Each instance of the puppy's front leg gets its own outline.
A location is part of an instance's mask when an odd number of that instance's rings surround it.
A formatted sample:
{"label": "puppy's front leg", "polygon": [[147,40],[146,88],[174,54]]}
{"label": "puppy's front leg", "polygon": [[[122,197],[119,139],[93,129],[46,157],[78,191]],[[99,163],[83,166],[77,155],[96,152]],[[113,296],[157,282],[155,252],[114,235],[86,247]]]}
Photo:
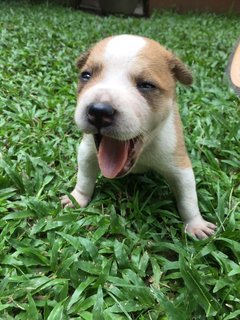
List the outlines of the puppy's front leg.
{"label": "puppy's front leg", "polygon": [[[81,207],[85,207],[90,201],[93,193],[98,170],[99,169],[97,160],[96,149],[92,135],[84,135],[79,147],[78,152],[78,165],[77,182],[75,187],[71,194],[75,199]],[[64,196],[61,201],[63,206],[74,206],[68,196]]]}
{"label": "puppy's front leg", "polygon": [[168,172],[164,174],[169,184],[175,195],[179,212],[185,224],[185,232],[186,232],[200,239],[204,239],[213,234],[216,227],[215,225],[203,219],[201,215],[199,210],[196,189],[195,180],[193,171],[191,167],[184,168],[174,167],[168,167],[167,171]]}

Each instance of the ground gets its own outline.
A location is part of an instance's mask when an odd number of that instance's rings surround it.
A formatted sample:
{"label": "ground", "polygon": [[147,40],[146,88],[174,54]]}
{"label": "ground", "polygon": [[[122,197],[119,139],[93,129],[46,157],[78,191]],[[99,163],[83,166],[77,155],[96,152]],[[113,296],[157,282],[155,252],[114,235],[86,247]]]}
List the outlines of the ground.
{"label": "ground", "polygon": [[[230,87],[225,72],[229,55],[239,36],[239,18],[232,15],[189,14],[181,15],[171,12],[155,13],[148,19],[143,18],[103,17],[52,5],[43,0],[34,5],[22,1],[1,1],[0,8],[0,241],[0,320],[58,319],[115,320],[126,319],[174,319],[239,319],[240,285],[240,225],[239,184],[240,178],[239,133],[239,99]],[[76,148],[81,136],[73,121],[76,96],[77,72],[75,65],[76,57],[93,43],[106,36],[120,33],[135,33],[153,38],[173,51],[189,66],[195,76],[192,88],[177,87],[178,99],[185,130],[187,148],[192,160],[196,177],[200,208],[204,217],[218,225],[217,233],[211,238],[203,241],[195,241],[184,234],[173,196],[164,180],[152,173],[127,177],[116,181],[110,181],[99,176],[93,200],[86,209],[61,208],[59,197],[71,191],[76,180]]]}

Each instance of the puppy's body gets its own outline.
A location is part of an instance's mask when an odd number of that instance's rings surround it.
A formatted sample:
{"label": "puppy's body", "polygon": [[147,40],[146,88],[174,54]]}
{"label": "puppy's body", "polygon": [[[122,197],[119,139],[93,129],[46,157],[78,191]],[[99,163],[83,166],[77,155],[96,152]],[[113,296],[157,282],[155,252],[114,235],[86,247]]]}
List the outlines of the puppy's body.
{"label": "puppy's body", "polygon": [[[142,37],[127,35],[121,35],[104,39],[96,45],[86,54],[79,59],[78,65],[81,70],[81,77],[79,85],[77,106],[75,114],[75,120],[80,129],[85,133],[79,148],[78,157],[78,172],[77,183],[72,195],[81,206],[86,206],[92,197],[96,178],[100,167],[103,175],[109,178],[121,177],[130,172],[134,173],[155,170],[164,176],[171,187],[176,197],[179,211],[186,226],[186,231],[199,238],[203,238],[212,234],[215,226],[202,218],[198,206],[194,175],[185,147],[181,122],[175,100],[175,93],[176,79],[185,84],[191,84],[192,80],[191,75],[181,61],[155,41]],[[72,203],[67,196],[61,201],[65,206]]]}

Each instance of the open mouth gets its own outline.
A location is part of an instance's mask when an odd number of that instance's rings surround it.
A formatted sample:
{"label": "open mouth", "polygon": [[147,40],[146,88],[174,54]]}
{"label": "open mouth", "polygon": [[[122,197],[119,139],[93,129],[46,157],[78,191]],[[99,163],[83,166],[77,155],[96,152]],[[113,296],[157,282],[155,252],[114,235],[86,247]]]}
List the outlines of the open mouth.
{"label": "open mouth", "polygon": [[141,136],[136,137],[132,139],[122,141],[106,136],[99,134],[95,134],[94,137],[97,150],[98,160],[99,166],[103,176],[112,179],[118,177],[126,175],[134,165],[140,153],[142,145],[142,141]]}

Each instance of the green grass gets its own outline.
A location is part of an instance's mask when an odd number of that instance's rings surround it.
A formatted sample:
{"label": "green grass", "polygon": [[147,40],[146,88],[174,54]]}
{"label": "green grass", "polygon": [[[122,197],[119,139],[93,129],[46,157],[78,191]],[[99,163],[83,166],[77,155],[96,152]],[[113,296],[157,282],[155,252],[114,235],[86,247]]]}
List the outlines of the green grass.
{"label": "green grass", "polygon": [[[181,16],[174,13],[155,14],[148,19],[109,17],[101,17],[56,6],[47,6],[45,1],[41,4],[32,6],[20,1],[0,3],[0,229],[0,320],[76,319],[93,320],[147,319],[151,320],[166,319],[174,320],[199,319],[240,319],[240,213],[239,100],[229,86],[224,74],[230,52],[239,35],[239,17],[191,14]],[[179,100],[186,136],[187,145],[195,170],[201,211],[206,218],[218,224],[217,234],[208,240],[194,241],[184,235],[171,192],[161,177],[154,174],[130,176],[121,180],[112,181],[99,177],[93,200],[86,209],[61,209],[59,197],[72,189],[76,178],[76,148],[81,136],[73,121],[77,75],[74,62],[77,56],[91,44],[106,36],[118,33],[134,33],[154,38],[175,52],[189,65],[194,74],[195,82],[191,88],[178,87]]]}

